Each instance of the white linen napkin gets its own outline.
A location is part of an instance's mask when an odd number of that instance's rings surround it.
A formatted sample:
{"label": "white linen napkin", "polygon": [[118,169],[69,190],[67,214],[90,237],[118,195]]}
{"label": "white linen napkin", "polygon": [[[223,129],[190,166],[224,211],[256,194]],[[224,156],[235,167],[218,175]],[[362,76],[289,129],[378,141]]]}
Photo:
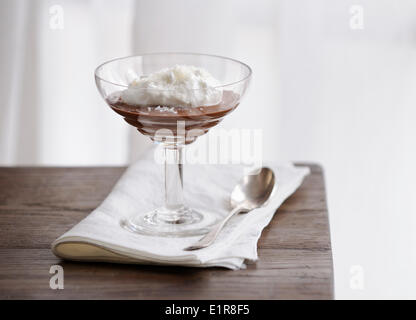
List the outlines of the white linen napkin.
{"label": "white linen napkin", "polygon": [[[94,256],[82,257],[82,260],[138,263],[143,264],[158,264],[200,267],[223,267],[231,269],[245,268],[245,260],[257,261],[257,243],[262,231],[272,218],[276,210],[301,184],[304,178],[310,172],[308,167],[296,167],[291,164],[268,165],[275,172],[277,187],[267,206],[255,210],[247,214],[236,215],[227,224],[215,243],[207,248],[190,252],[182,250],[198,240],[201,236],[178,238],[168,238],[134,234],[120,227],[119,220],[139,212],[146,212],[160,206],[163,201],[163,187],[162,166],[150,160],[139,160],[128,168],[103,203],[88,216],[52,243],[52,250],[59,257],[79,260],[76,252],[64,256],[56,249],[59,245],[67,243],[84,243],[106,249],[117,255],[118,259]],[[184,173],[185,202],[192,208],[207,210],[214,210],[225,216],[229,211],[229,199],[231,191],[244,174],[244,167],[239,165],[186,165]]]}

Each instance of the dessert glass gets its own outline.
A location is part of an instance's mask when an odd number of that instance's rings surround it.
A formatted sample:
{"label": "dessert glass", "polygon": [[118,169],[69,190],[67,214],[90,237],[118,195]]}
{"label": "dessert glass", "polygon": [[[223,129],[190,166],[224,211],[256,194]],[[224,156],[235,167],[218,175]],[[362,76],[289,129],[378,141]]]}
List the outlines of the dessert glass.
{"label": "dessert glass", "polygon": [[[233,111],[239,104],[248,86],[252,73],[250,67],[243,63],[233,59],[219,56],[189,53],[153,53],[115,59],[104,63],[95,69],[95,78],[98,90],[109,106],[140,132],[157,143],[162,144],[164,153],[164,188],[165,202],[163,206],[150,212],[140,212],[129,218],[120,220],[121,226],[130,231],[141,234],[160,236],[181,237],[205,234],[209,231],[209,227],[216,223],[220,217],[214,212],[198,211],[185,205],[183,195],[183,151],[185,146],[195,141],[197,137],[207,133],[210,128],[218,124],[224,116]],[[121,92],[126,89],[133,80],[175,65],[186,65],[198,67],[205,69],[221,83],[215,89],[223,90],[221,102],[213,106],[157,105],[126,104],[120,97]],[[199,89],[191,89],[186,93],[193,97],[204,93]],[[158,90],[152,94],[165,94],[164,90],[137,88],[133,90]]]}

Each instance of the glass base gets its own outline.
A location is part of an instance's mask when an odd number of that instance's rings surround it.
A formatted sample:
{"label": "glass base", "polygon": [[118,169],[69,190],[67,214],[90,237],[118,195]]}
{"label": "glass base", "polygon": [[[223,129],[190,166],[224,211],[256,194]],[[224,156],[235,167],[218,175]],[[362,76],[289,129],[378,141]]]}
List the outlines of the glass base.
{"label": "glass base", "polygon": [[122,219],[119,224],[125,229],[134,233],[154,236],[173,237],[185,237],[190,236],[203,235],[209,232],[211,227],[219,221],[222,218],[217,214],[210,212],[197,211],[187,207],[182,207],[176,210],[169,210],[165,208],[159,208],[150,212],[139,214],[128,219]]}

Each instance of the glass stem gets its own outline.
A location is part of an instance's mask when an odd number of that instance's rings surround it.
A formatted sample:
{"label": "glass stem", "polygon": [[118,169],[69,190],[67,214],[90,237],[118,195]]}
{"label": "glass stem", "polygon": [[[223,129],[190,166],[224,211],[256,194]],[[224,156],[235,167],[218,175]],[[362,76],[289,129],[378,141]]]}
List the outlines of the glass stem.
{"label": "glass stem", "polygon": [[183,193],[183,145],[164,145],[164,154],[165,158],[164,171],[165,205],[166,213],[160,218],[170,221],[178,221],[182,215],[184,206]]}

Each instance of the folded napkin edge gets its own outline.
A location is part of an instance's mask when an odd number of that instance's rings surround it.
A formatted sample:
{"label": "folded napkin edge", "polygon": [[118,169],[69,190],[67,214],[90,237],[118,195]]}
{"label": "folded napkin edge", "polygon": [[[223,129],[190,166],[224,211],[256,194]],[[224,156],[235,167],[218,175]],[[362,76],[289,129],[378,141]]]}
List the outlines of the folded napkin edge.
{"label": "folded napkin edge", "polygon": [[[75,261],[104,262],[128,264],[139,264],[162,265],[176,266],[193,267],[198,267],[202,268],[209,267],[217,267],[234,270],[244,268],[244,263],[245,259],[240,257],[236,257],[225,259],[214,259],[209,261],[203,262],[197,259],[195,260],[159,260],[152,258],[147,259],[144,257],[138,258],[125,255],[112,251],[107,247],[103,247],[96,244],[95,243],[68,241],[63,240],[52,245],[52,251],[57,257],[68,260]],[[94,249],[99,249],[101,253],[106,252],[107,254],[101,256],[96,254],[92,255],[93,256],[74,254],[75,255],[66,254],[60,250],[60,246],[66,244],[82,244]]]}
{"label": "folded napkin edge", "polygon": [[[147,252],[135,249],[133,250],[125,250],[129,248],[125,248],[119,247],[109,243],[105,243],[97,240],[85,237],[67,237],[63,236],[54,241],[51,245],[52,252],[57,256],[67,260],[70,257],[79,257],[79,254],[89,253],[93,248],[100,251],[105,251],[115,255],[118,255],[122,258],[141,260],[145,260],[163,262],[175,261],[177,262],[194,260],[192,261],[199,261],[194,253],[180,256],[169,257],[151,254]],[[65,254],[57,249],[64,244],[72,246],[68,249],[77,250],[79,251],[74,254]],[[78,250],[75,246],[79,246]],[[83,248],[80,250],[80,245]],[[85,252],[79,252],[83,250]]]}

